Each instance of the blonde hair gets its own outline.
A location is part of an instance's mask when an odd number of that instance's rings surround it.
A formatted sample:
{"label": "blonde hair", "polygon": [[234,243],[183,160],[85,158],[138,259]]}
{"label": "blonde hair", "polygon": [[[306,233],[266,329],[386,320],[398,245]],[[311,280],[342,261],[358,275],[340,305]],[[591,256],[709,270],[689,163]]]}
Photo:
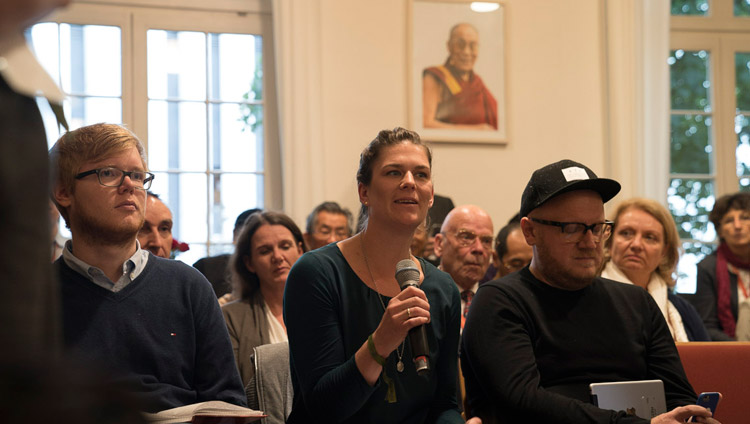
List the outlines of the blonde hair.
{"label": "blonde hair", "polygon": [[665,247],[665,252],[663,257],[655,271],[672,288],[676,283],[674,274],[680,256],[679,237],[678,231],[675,223],[669,211],[660,203],[651,199],[641,198],[633,198],[624,201],[619,204],[616,209],[612,221],[614,221],[613,236],[607,239],[605,243],[605,248],[603,266],[611,260],[610,251],[614,234],[617,230],[618,222],[619,217],[627,210],[631,208],[640,210],[647,213],[656,219],[662,225]]}
{"label": "blonde hair", "polygon": [[66,133],[61,136],[49,152],[50,173],[52,180],[50,187],[52,191],[51,198],[69,227],[69,219],[67,210],[56,202],[53,193],[56,187],[60,186],[70,193],[74,193],[75,176],[80,170],[81,165],[87,162],[96,162],[124,152],[133,147],[137,149],[142,161],[144,170],[147,170],[144,146],[132,132],[120,125],[99,123],[80,128]]}

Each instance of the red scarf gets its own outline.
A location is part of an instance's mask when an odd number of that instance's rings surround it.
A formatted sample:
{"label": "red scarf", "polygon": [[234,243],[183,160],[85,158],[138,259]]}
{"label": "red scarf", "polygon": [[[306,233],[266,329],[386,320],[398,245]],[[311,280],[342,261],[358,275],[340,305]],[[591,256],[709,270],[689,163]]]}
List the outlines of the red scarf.
{"label": "red scarf", "polygon": [[726,243],[720,243],[717,253],[716,273],[717,281],[717,298],[718,318],[724,332],[731,337],[735,339],[736,323],[736,319],[733,314],[731,308],[730,278],[727,263],[731,263],[734,267],[746,270],[750,270],[750,261],[746,261],[733,254]]}

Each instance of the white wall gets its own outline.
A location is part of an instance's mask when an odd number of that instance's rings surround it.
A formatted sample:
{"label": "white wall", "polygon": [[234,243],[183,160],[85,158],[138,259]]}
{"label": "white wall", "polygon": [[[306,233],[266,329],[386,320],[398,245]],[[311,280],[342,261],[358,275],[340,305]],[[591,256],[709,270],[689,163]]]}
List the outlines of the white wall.
{"label": "white wall", "polygon": [[[606,104],[602,0],[506,0],[506,8],[508,145],[433,144],[435,191],[451,197],[456,204],[475,203],[489,211],[498,229],[519,209],[521,193],[533,169],[565,157],[583,162],[600,175],[609,175],[605,166]],[[286,206],[287,212],[300,222],[315,204],[323,200],[339,201],[354,211],[358,210],[355,177],[359,153],[380,129],[407,125],[407,0],[319,0],[310,20],[319,24],[319,79],[320,107],[319,118],[322,178],[318,183],[311,183],[322,198]],[[292,198],[305,187],[287,186],[285,199]]]}

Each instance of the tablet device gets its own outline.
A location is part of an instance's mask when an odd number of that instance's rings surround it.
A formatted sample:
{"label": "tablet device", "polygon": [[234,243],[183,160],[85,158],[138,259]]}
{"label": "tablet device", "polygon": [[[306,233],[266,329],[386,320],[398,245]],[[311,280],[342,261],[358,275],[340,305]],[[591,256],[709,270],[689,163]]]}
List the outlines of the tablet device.
{"label": "tablet device", "polygon": [[610,382],[594,383],[590,384],[592,403],[600,408],[621,411],[646,419],[650,419],[658,415],[666,412],[666,402],[662,380],[642,380],[640,381]]}

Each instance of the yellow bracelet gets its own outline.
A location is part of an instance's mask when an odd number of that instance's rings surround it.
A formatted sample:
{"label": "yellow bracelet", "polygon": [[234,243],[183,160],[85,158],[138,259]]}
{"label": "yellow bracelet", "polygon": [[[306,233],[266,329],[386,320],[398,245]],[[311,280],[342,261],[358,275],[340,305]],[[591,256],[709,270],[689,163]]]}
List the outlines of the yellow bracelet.
{"label": "yellow bracelet", "polygon": [[372,335],[371,333],[368,337],[367,341],[367,345],[369,352],[372,357],[379,365],[384,366],[386,361],[376,350],[373,340]]}

